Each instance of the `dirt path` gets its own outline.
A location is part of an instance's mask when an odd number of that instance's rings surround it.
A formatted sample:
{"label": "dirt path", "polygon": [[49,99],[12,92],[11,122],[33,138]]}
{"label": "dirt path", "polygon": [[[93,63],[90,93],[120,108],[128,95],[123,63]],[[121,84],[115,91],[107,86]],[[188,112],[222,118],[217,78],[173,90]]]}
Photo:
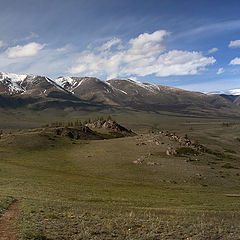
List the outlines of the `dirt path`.
{"label": "dirt path", "polygon": [[17,240],[17,236],[16,238],[17,232],[15,228],[14,230],[14,223],[18,216],[18,208],[19,202],[14,202],[4,214],[0,218],[0,240]]}

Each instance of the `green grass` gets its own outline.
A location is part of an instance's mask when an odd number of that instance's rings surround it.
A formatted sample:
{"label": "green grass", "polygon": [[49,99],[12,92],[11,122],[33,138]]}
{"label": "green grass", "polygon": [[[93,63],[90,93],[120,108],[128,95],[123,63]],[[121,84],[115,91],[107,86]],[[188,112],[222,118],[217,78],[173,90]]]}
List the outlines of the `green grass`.
{"label": "green grass", "polygon": [[176,150],[177,154],[177,156],[193,155],[199,155],[199,152],[190,147],[181,147]]}
{"label": "green grass", "polygon": [[3,195],[5,196],[0,196],[0,218],[1,216],[9,207],[9,206],[15,201],[17,200],[13,197],[11,196],[9,196]]}
{"label": "green grass", "polygon": [[[10,134],[5,134],[0,141],[0,191],[3,200],[11,196],[20,200],[19,238],[24,239],[171,239],[237,239],[240,234],[239,224],[240,212],[240,203],[239,198],[228,197],[223,194],[239,194],[239,178],[240,156],[239,143],[235,140],[240,130],[240,125],[235,124],[222,128],[221,119],[182,118],[166,116],[150,115],[144,115],[141,120],[127,115],[118,117],[120,122],[138,132],[138,136],[133,137],[102,140],[72,140],[58,136],[40,134],[38,129],[15,131]],[[208,148],[209,152],[196,157],[198,161],[188,161],[189,156],[168,156],[164,153],[169,145],[177,147],[176,143],[156,133],[165,129],[183,136],[187,133],[190,139],[194,139]],[[144,160],[142,164],[134,164],[133,161],[140,158]],[[154,126],[155,133],[148,133],[150,125]],[[159,163],[153,166],[147,165],[147,161]],[[154,139],[165,143],[156,146]],[[188,155],[189,151],[184,148],[183,155]],[[224,167],[227,162],[235,168]],[[144,141],[145,145],[136,145]],[[193,130],[188,132],[191,125]],[[4,200],[5,204],[9,201]]]}

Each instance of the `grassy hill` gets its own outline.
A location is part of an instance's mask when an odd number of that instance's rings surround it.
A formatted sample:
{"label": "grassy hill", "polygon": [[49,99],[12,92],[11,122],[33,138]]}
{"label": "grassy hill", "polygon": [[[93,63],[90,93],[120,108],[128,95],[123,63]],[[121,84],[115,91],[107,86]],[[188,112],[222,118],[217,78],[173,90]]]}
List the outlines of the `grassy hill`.
{"label": "grassy hill", "polygon": [[[0,196],[2,206],[6,206],[12,198],[20,201],[20,213],[17,225],[20,239],[202,239],[238,239],[240,232],[239,219],[240,215],[239,188],[240,161],[239,138],[240,123],[239,119],[192,117],[168,115],[145,114],[133,115],[115,115],[119,122],[137,132],[137,136],[104,140],[77,140],[47,132],[42,133],[40,128],[23,129],[22,120],[11,129],[6,124],[0,142]],[[163,135],[160,131],[179,136],[186,137],[204,146],[207,150],[200,154],[187,150],[171,137]],[[39,115],[38,121],[32,122],[38,117],[29,115],[25,111],[25,117],[34,128],[42,121],[43,115]],[[170,147],[175,149],[181,154],[167,155],[166,150]],[[64,116],[55,114],[57,119],[64,119]],[[83,114],[82,121],[87,116]],[[77,117],[72,115],[73,120]]]}

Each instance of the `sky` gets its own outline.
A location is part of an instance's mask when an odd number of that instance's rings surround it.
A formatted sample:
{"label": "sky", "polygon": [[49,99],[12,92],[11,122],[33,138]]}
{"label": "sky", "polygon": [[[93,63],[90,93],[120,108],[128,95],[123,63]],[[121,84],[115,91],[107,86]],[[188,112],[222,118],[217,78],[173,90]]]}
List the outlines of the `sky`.
{"label": "sky", "polygon": [[0,71],[4,72],[33,74],[47,76],[54,79],[60,76],[92,76],[104,80],[115,78],[128,78],[148,83],[177,87],[189,90],[207,92],[240,88],[240,1],[236,0],[147,0],[38,0],[0,0],[1,11],[0,18]]}

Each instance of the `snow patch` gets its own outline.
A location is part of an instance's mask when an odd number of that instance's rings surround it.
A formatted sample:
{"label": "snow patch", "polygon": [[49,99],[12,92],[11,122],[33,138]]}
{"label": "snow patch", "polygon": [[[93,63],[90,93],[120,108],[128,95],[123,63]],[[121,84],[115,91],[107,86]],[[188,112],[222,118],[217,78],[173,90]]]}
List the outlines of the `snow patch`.
{"label": "snow patch", "polygon": [[[66,89],[72,93],[75,94],[74,91],[77,88],[82,84],[85,79],[84,78],[79,81],[74,79],[71,77],[65,76],[67,77],[60,77],[56,79],[55,80],[54,82],[63,88]],[[68,85],[70,86],[67,86]]]}
{"label": "snow patch", "polygon": [[128,79],[110,79],[112,80],[127,81],[138,86],[154,93],[156,93],[156,91],[160,91],[160,90],[159,86],[147,83],[144,83],[136,80]]}
{"label": "snow patch", "polygon": [[4,80],[5,79],[10,79],[11,81],[16,83],[21,82],[25,79],[26,79],[28,75],[24,74],[16,74],[1,72],[0,75],[0,81]]}
{"label": "snow patch", "polygon": [[127,93],[125,91],[118,89],[119,91],[127,95]]}
{"label": "snow patch", "polygon": [[21,87],[21,83],[27,78],[27,75],[25,74],[16,74],[1,72],[0,75],[0,82],[1,82],[7,87],[10,94],[13,94],[22,92],[25,90]]}
{"label": "snow patch", "polygon": [[74,84],[75,80],[70,77],[60,77],[56,79],[55,78],[55,82],[60,86],[64,88],[65,85],[68,84],[72,86]]}

